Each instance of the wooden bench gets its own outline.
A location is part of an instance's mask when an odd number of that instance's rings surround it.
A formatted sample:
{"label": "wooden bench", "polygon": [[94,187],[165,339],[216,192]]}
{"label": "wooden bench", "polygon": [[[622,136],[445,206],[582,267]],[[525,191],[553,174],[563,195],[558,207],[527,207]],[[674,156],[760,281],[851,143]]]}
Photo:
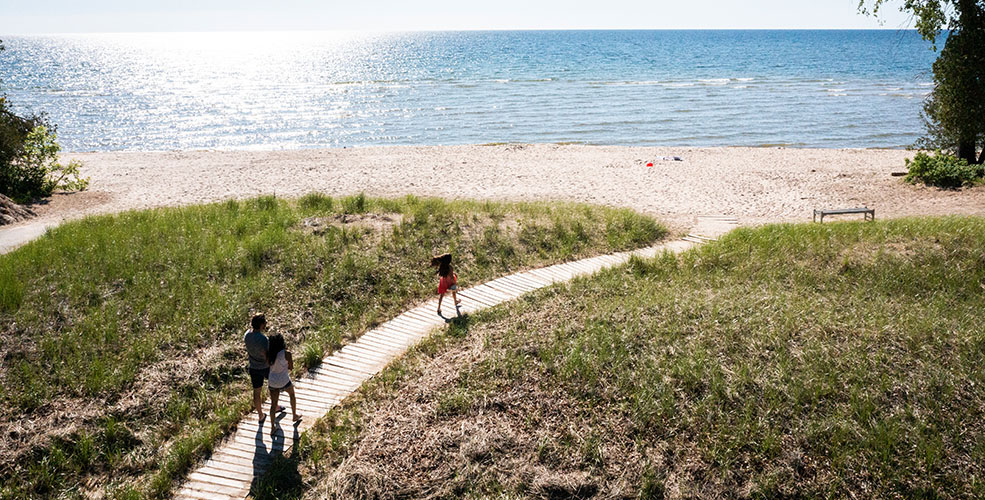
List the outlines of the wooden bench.
{"label": "wooden bench", "polygon": [[820,216],[820,222],[822,222],[825,215],[853,214],[860,213],[864,214],[864,220],[869,221],[875,219],[875,210],[871,208],[861,207],[862,208],[840,209],[831,209],[823,210],[814,209],[814,221],[818,222],[818,216]]}

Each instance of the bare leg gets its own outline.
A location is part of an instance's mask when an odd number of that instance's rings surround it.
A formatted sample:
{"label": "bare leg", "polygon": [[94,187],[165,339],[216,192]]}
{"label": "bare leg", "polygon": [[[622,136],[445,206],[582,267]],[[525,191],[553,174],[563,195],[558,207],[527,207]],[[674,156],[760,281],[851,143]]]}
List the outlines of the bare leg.
{"label": "bare leg", "polygon": [[444,293],[443,293],[439,295],[439,300],[437,308],[437,312],[440,316],[441,312],[441,305],[444,295]]}
{"label": "bare leg", "polygon": [[292,385],[286,389],[286,390],[289,395],[292,413],[293,414],[294,422],[297,422],[301,420],[301,418],[297,412],[296,407],[296,403],[295,390],[293,385]]}
{"label": "bare leg", "polygon": [[456,290],[452,290],[452,296],[457,307],[461,302],[461,300],[459,299],[457,299],[457,292]]}
{"label": "bare leg", "polygon": [[258,418],[261,424],[265,416],[262,409],[262,404],[263,400],[262,393],[262,387],[253,389],[253,400],[255,409],[258,415]]}
{"label": "bare leg", "polygon": [[271,403],[270,408],[271,430],[272,436],[275,432],[276,428],[276,420],[275,413],[277,409],[277,404],[280,390],[276,389],[270,388]]}

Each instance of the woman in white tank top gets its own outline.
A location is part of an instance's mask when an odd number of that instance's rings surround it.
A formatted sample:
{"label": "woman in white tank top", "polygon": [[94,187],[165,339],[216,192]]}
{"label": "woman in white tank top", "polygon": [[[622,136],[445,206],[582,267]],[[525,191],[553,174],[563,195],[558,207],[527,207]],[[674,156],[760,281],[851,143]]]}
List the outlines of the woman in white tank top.
{"label": "woman in white tank top", "polygon": [[290,398],[291,408],[295,425],[301,421],[301,416],[297,413],[295,393],[290,377],[290,371],[293,367],[293,360],[290,352],[286,351],[285,341],[282,335],[278,334],[269,337],[268,343],[267,359],[270,365],[268,384],[271,397],[270,413],[271,421],[271,434],[275,433],[276,429],[275,410],[278,406],[279,393],[286,390]]}

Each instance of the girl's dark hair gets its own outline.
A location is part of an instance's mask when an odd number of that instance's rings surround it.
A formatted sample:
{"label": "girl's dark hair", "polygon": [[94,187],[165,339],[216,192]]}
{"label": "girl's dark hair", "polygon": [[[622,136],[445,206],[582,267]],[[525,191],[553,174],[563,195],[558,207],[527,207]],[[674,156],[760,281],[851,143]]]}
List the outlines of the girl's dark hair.
{"label": "girl's dark hair", "polygon": [[450,253],[446,253],[444,254],[432,257],[431,262],[431,266],[437,266],[438,268],[437,274],[443,277],[447,276],[451,271],[451,263],[452,257]]}
{"label": "girl's dark hair", "polygon": [[276,360],[278,353],[286,349],[285,341],[281,333],[268,337],[268,349],[266,355],[268,363],[272,365]]}

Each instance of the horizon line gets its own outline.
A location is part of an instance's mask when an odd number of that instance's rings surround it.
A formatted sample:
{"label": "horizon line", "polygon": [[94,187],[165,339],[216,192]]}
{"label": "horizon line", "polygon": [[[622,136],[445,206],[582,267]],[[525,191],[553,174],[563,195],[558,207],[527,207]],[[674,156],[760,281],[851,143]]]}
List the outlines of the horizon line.
{"label": "horizon line", "polygon": [[416,33],[439,32],[510,32],[523,31],[527,32],[550,31],[560,32],[571,31],[918,31],[913,27],[889,27],[843,28],[832,27],[820,28],[816,27],[806,28],[802,27],[780,28],[771,27],[769,28],[493,28],[428,29],[421,28],[399,29],[239,29],[197,30],[154,31],[143,31],[41,32],[18,32],[0,33],[0,37],[9,36],[54,35],[95,35],[118,34],[187,34],[210,33]]}

